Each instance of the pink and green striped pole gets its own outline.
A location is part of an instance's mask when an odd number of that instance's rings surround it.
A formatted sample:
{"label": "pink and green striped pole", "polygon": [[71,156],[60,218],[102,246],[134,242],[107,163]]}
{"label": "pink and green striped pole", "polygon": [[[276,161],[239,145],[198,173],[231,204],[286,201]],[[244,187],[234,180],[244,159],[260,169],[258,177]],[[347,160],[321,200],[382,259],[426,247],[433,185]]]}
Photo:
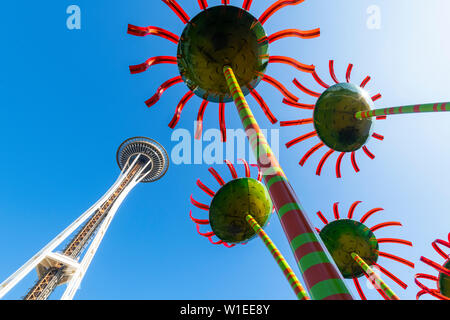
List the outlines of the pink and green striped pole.
{"label": "pink and green striped pole", "polygon": [[275,245],[270,238],[257,222],[251,215],[247,215],[246,219],[249,224],[264,243],[281,269],[284,275],[288,281],[292,288],[295,294],[299,300],[310,300],[309,296],[301,284],[293,271],[281,253]]}
{"label": "pink and green striped pole", "polygon": [[421,113],[440,112],[445,112],[450,111],[450,101],[445,103],[434,103],[418,105],[412,105],[397,107],[376,109],[368,111],[361,112],[361,111],[355,114],[355,119],[362,119],[381,116],[385,116],[399,114]]}
{"label": "pink and green striped pole", "polygon": [[303,277],[304,281],[312,299],[317,300],[353,300],[352,296],[345,285],[341,275],[313,226],[308,219],[294,191],[281,168],[266,139],[260,129],[244,96],[231,67],[225,66],[223,70],[230,91],[235,103],[244,128],[255,155],[256,160],[262,171],[266,185],[278,214],[281,223]]}
{"label": "pink and green striped pole", "polygon": [[373,270],[366,262],[355,253],[352,253],[352,257],[358,264],[360,266],[377,289],[381,290],[388,296],[390,300],[400,300],[399,298],[390,288]]}

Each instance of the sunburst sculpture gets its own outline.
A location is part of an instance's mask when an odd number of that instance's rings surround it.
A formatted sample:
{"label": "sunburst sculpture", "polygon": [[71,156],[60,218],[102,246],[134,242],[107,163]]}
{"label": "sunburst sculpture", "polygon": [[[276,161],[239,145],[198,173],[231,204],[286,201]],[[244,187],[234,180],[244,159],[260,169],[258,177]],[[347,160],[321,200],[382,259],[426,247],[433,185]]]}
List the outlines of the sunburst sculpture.
{"label": "sunburst sculpture", "polygon": [[[256,179],[252,178],[249,164],[241,159],[245,168],[245,177],[239,177],[235,167],[229,160],[225,161],[231,173],[231,180],[225,181],[213,167],[208,170],[220,185],[219,191],[215,192],[204,184],[199,178],[196,185],[208,196],[212,198],[210,205],[199,202],[190,196],[191,204],[200,209],[208,212],[208,219],[200,219],[192,217],[192,210],[189,214],[191,219],[195,223],[198,234],[209,239],[213,245],[222,245],[228,248],[232,248],[237,244],[245,244],[254,237],[259,236],[281,269],[285,277],[298,299],[303,300],[309,300],[309,297],[294,273],[281,253],[263,229],[270,217],[273,210],[273,205],[267,190],[261,182],[262,178],[262,173],[257,165],[252,165],[258,168],[258,175]],[[209,225],[212,231],[204,232],[200,231],[200,225]]]}
{"label": "sunburst sculpture", "polygon": [[[446,260],[443,265],[439,264],[434,261],[422,256],[420,260],[437,271],[439,273],[438,276],[427,274],[420,273],[415,276],[415,282],[419,287],[422,290],[418,292],[416,298],[418,299],[425,294],[429,294],[434,297],[440,300],[450,300],[450,255],[446,253],[442,250],[440,246],[443,246],[450,249],[450,232],[448,235],[448,241],[443,240],[439,239],[433,241],[432,246],[437,253]],[[436,289],[432,289],[423,284],[419,279],[424,279],[434,281],[436,284]]]}
{"label": "sunburst sculpture", "polygon": [[[381,98],[381,93],[370,97],[364,89],[371,79],[369,75],[357,86],[351,83],[351,75],[353,68],[353,64],[349,64],[346,74],[346,82],[340,82],[336,76],[334,69],[334,60],[329,61],[329,73],[336,85],[331,86],[324,82],[318,75],[315,70],[312,74],[315,80],[326,90],[321,94],[307,88],[296,79],[292,82],[303,92],[318,99],[316,104],[307,104],[291,101],[285,98],[283,102],[288,105],[302,109],[313,110],[314,116],[310,118],[280,122],[280,127],[297,126],[314,124],[315,130],[302,135],[286,143],[286,147],[290,148],[299,143],[315,137],[319,138],[320,142],[311,148],[301,159],[299,163],[302,167],[312,155],[320,149],[328,147],[329,149],[320,160],[315,173],[320,176],[325,163],[335,152],[339,153],[335,165],[337,178],[341,178],[341,163],[346,153],[350,153],[351,163],[356,172],[360,171],[356,158],[356,150],[362,149],[369,158],[374,159],[375,155],[368,149],[366,143],[370,136],[382,141],[385,137],[377,133],[372,133],[372,120],[354,121],[353,114],[361,110],[371,110],[373,103]],[[338,120],[335,115],[339,113],[343,115]],[[352,93],[344,98],[347,91]]]}
{"label": "sunburst sculpture", "polygon": [[[414,263],[392,254],[379,250],[379,244],[384,243],[393,243],[412,246],[411,241],[393,238],[377,238],[374,233],[383,228],[393,226],[403,226],[400,222],[392,221],[381,223],[369,228],[366,225],[367,220],[376,213],[383,211],[383,208],[375,208],[369,211],[358,220],[353,219],[355,210],[362,201],[356,201],[351,205],[346,218],[341,218],[339,210],[339,203],[334,203],[333,207],[334,221],[329,222],[321,211],[317,212],[318,216],[325,225],[323,229],[317,229],[340,271],[345,279],[352,279],[358,293],[362,300],[367,300],[359,282],[358,278],[365,276],[370,279],[371,274],[366,273],[367,267],[376,266],[384,275],[388,277],[405,290],[408,285],[378,263],[379,256],[385,258],[399,262],[411,268],[414,268]],[[375,286],[377,290],[385,300],[399,299],[388,286],[380,287]]]}
{"label": "sunburst sculpture", "polygon": [[360,171],[356,158],[356,151],[361,150],[372,160],[376,156],[368,149],[367,144],[370,139],[384,140],[384,136],[373,132],[373,117],[379,120],[385,120],[388,115],[412,113],[435,112],[450,111],[450,103],[437,103],[390,108],[374,109],[374,103],[383,96],[379,93],[372,96],[364,89],[371,79],[369,75],[358,85],[352,83],[351,76],[354,65],[349,63],[346,73],[345,82],[339,81],[334,71],[334,60],[329,61],[329,73],[335,84],[330,85],[323,81],[315,70],[312,75],[316,82],[325,89],[321,94],[306,87],[296,79],[292,80],[294,84],[301,92],[318,99],[315,104],[307,104],[294,101],[287,98],[282,99],[284,103],[295,108],[313,110],[313,117],[298,120],[280,121],[280,127],[299,126],[314,124],[314,130],[306,133],[286,143],[286,147],[290,148],[299,143],[318,136],[320,141],[309,150],[301,159],[299,163],[303,167],[307,160],[316,152],[323,148],[329,148],[319,162],[315,173],[320,177],[324,165],[334,153],[338,153],[335,168],[337,178],[341,178],[341,164],[344,156],[350,152],[351,163],[356,173]]}
{"label": "sunburst sculpture", "polygon": [[256,88],[260,81],[268,83],[280,91],[285,98],[291,101],[298,101],[297,97],[273,77],[265,74],[267,65],[273,63],[282,63],[292,66],[298,70],[309,73],[314,72],[314,66],[301,63],[291,58],[283,56],[270,56],[268,49],[270,44],[287,37],[298,37],[304,39],[310,39],[320,36],[320,29],[305,31],[294,29],[286,29],[267,36],[263,26],[272,15],[285,6],[299,4],[305,0],[288,1],[284,0],[275,2],[257,19],[248,12],[252,4],[252,0],[245,0],[241,8],[230,6],[228,1],[222,1],[222,6],[209,7],[206,0],[198,0],[200,9],[204,10],[192,19],[175,0],[161,0],[171,8],[186,26],[180,37],[171,32],[158,27],[140,27],[129,24],[127,33],[137,36],[153,35],[162,37],[178,45],[177,56],[159,56],[153,57],[140,64],[130,66],[130,72],[134,74],[143,72],[153,65],[162,64],[177,64],[180,74],[168,80],[161,85],[153,96],[145,102],[149,108],[158,102],[164,92],[170,87],[183,82],[187,85],[189,90],[181,99],[177,106],[173,117],[169,124],[169,128],[175,128],[180,118],[182,110],[195,94],[203,100],[199,108],[197,119],[197,127],[195,138],[200,139],[202,132],[202,127],[205,110],[210,102],[219,103],[219,123],[223,141],[226,141],[225,107],[227,102],[233,101],[223,74],[223,61],[229,60],[243,91],[245,95],[250,93],[260,106],[271,123],[274,124],[278,121]]}

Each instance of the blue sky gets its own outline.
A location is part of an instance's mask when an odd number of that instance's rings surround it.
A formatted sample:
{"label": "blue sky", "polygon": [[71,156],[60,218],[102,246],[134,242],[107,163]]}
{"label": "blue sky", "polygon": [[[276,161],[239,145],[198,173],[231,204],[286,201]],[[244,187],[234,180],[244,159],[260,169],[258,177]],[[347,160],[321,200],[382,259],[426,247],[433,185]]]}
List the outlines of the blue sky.
{"label": "blue sky", "polygon": [[[1,248],[0,279],[5,279],[100,197],[120,174],[115,161],[115,153],[122,140],[142,134],[158,141],[170,152],[177,142],[171,141],[172,130],[167,126],[186,87],[181,84],[169,90],[154,107],[148,109],[144,103],[162,82],[177,75],[175,65],[159,65],[142,74],[130,76],[127,65],[141,63],[151,56],[176,54],[176,45],[158,37],[137,38],[126,34],[127,24],[160,26],[180,35],[184,26],[162,1],[76,1],[55,3],[7,2],[0,13],[1,33],[4,45],[0,53],[2,64],[0,84],[2,103],[0,122],[2,182],[0,186],[0,238]],[[197,234],[189,216],[191,192],[200,200],[208,201],[195,185],[198,176],[210,186],[217,186],[207,172],[208,165],[172,165],[164,178],[156,183],[137,186],[122,206],[111,226],[77,294],[76,299],[291,299],[295,298],[274,261],[257,238],[245,246],[230,249],[214,246]],[[346,210],[356,199],[364,202],[356,213],[358,217],[372,208],[381,206],[386,210],[367,221],[370,226],[387,220],[402,221],[404,228],[391,227],[376,233],[381,237],[398,237],[414,241],[414,248],[382,243],[380,248],[418,263],[415,271],[395,262],[380,258],[380,263],[410,285],[406,291],[386,280],[402,298],[413,299],[418,290],[413,281],[416,272],[434,272],[417,261],[422,254],[442,262],[429,245],[435,238],[445,238],[450,230],[448,190],[450,186],[449,151],[447,144],[450,139],[449,114],[425,114],[393,117],[376,123],[376,131],[386,137],[384,142],[370,141],[368,146],[377,157],[372,161],[361,152],[358,156],[361,173],[354,174],[348,156],[342,165],[343,179],[335,179],[333,160],[325,165],[322,177],[315,176],[315,168],[323,153],[314,154],[303,168],[298,165],[299,158],[318,141],[312,140],[286,151],[283,143],[306,132],[307,128],[283,128],[280,132],[280,162],[314,224],[321,228],[321,221],[314,215],[319,209],[331,219],[333,203],[339,201],[341,210]],[[268,34],[287,28],[311,29],[321,27],[322,37],[313,40],[285,39],[271,45],[271,55],[286,55],[316,66],[320,76],[329,83],[328,59],[335,59],[337,77],[343,80],[348,62],[355,65],[352,78],[360,82],[369,73],[373,79],[366,88],[372,93],[382,92],[384,98],[375,104],[380,107],[449,100],[448,80],[450,72],[448,39],[450,2],[442,0],[419,1],[311,0],[277,13],[264,25]],[[273,64],[266,70],[309,104],[313,100],[297,91],[291,81],[295,77],[312,89],[321,90],[311,77],[287,66]],[[279,120],[307,118],[311,113],[281,105],[281,94],[263,82],[258,88]],[[295,269],[295,264],[278,220],[275,215],[266,230]],[[178,126],[192,131],[200,101],[195,96],[185,108]],[[71,3],[81,7],[82,30],[68,30],[66,9]],[[381,30],[367,29],[367,8],[376,4],[381,10]],[[33,273],[5,297],[10,299],[21,298],[37,277]],[[218,127],[218,107],[213,104],[205,113],[205,129]],[[228,104],[226,114],[227,127],[241,128],[234,105]],[[262,128],[280,128],[270,124],[251,97],[250,103]],[[199,11],[197,0],[178,0],[192,18]],[[256,0],[250,11],[257,17],[274,1]],[[380,299],[374,290],[366,290],[368,298]],[[224,165],[217,167],[224,177],[230,177]],[[209,0],[211,6],[221,2]],[[231,0],[234,6],[243,2]]]}

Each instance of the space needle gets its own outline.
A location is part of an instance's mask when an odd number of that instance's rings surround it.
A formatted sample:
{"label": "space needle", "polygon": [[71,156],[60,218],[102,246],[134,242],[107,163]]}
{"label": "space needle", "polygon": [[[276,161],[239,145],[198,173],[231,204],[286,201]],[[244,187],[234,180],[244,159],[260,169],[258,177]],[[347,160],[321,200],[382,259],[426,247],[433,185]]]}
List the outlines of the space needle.
{"label": "space needle", "polygon": [[[58,286],[67,284],[67,286],[60,300],[71,300],[76,293],[87,270],[95,255],[110,224],[123,201],[137,184],[153,182],[163,177],[167,171],[169,164],[169,159],[166,151],[157,141],[144,137],[134,137],[123,142],[118,148],[116,158],[121,172],[117,180],[112,186],[98,201],[71,224],[0,285],[0,299],[34,269],[38,272],[38,280],[25,296],[23,300],[46,300]],[[71,239],[61,252],[56,250],[66,239]]]}

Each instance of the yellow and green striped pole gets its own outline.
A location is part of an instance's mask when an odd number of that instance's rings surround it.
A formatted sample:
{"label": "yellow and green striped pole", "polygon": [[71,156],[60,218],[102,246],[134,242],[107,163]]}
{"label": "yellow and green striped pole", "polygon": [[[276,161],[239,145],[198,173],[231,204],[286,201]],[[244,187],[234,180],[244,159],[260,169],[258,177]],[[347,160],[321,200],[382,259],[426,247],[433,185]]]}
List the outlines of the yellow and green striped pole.
{"label": "yellow and green striped pole", "polygon": [[307,217],[293,189],[287,179],[258,124],[247,102],[231,67],[225,66],[223,70],[227,83],[251,146],[258,164],[263,174],[266,185],[278,214],[281,223],[303,277],[306,286],[313,300],[352,300],[353,298],[346,286],[339,271],[313,226]]}
{"label": "yellow and green striped pole", "polygon": [[399,298],[390,288],[373,270],[366,262],[355,253],[352,253],[352,257],[358,264],[363,270],[372,282],[377,288],[377,289],[381,290],[388,296],[390,300],[400,300]]}
{"label": "yellow and green striped pole", "polygon": [[295,294],[299,300],[310,300],[309,296],[301,284],[293,271],[281,253],[275,245],[270,238],[257,222],[251,215],[247,215],[246,219],[249,224],[264,243],[281,269],[284,275],[288,281],[292,288]]}
{"label": "yellow and green striped pole", "polygon": [[361,111],[356,113],[355,116],[356,119],[362,119],[374,117],[385,116],[399,114],[421,113],[438,112],[445,112],[450,111],[450,102],[445,103],[435,103],[416,105],[412,105],[397,107],[376,109],[368,111]]}

